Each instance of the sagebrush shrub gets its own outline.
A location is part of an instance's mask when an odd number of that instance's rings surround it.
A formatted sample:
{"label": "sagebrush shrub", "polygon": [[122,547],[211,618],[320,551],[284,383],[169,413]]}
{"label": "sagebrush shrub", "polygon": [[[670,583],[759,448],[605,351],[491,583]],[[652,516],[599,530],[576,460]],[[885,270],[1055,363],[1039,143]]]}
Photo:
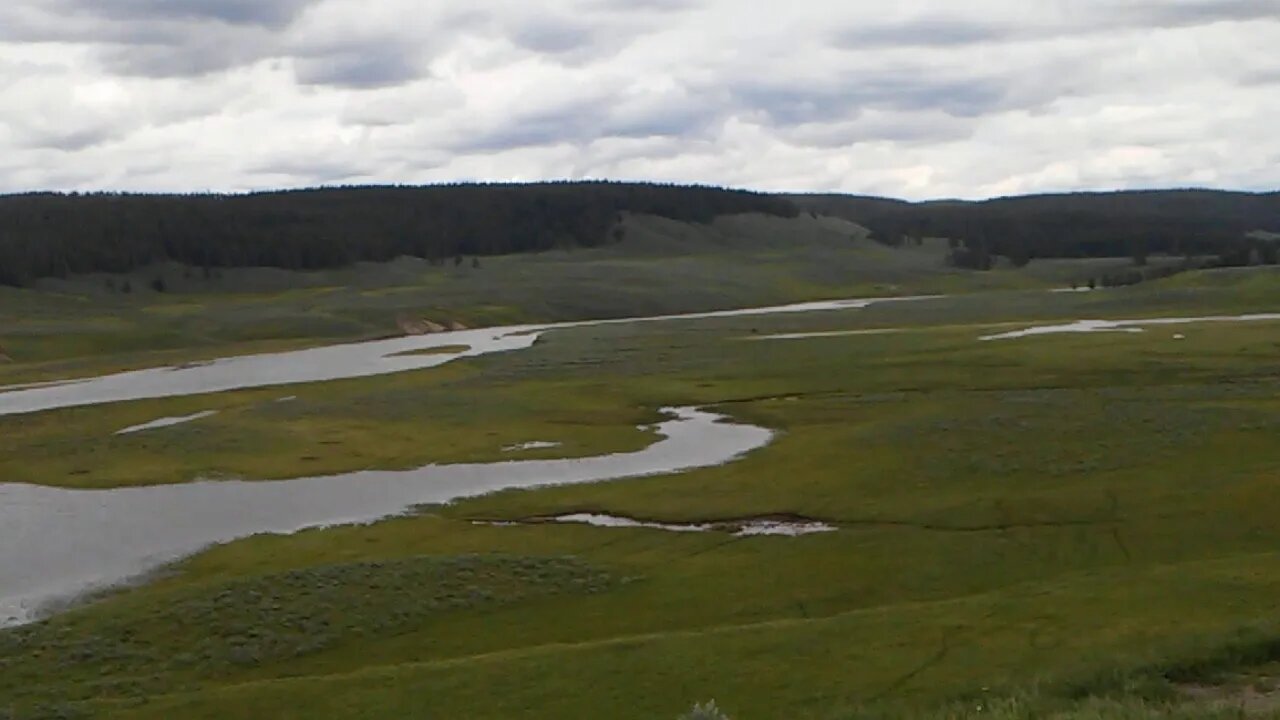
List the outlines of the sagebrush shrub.
{"label": "sagebrush shrub", "polygon": [[704,704],[700,703],[696,704],[691,711],[682,716],[679,720],[731,720],[718,707],[715,701],[712,700]]}

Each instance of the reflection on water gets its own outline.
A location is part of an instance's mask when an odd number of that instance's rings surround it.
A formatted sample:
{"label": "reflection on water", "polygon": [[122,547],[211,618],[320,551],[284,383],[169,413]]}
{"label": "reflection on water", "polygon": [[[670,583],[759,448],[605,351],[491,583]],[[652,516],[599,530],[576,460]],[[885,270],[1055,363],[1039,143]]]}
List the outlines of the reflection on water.
{"label": "reflection on water", "polygon": [[787,536],[792,537],[837,531],[836,527],[822,522],[809,520],[769,519],[765,518],[697,523],[661,523],[603,514],[578,513],[536,519],[520,522],[504,522],[482,523],[503,526],[531,525],[548,523],[569,524],[583,524],[604,528],[631,528],[652,529],[670,532],[689,533],[726,532],[741,537],[766,536]]}
{"label": "reflection on water", "polygon": [[[921,298],[882,298],[815,302],[781,306],[642,318],[501,327],[378,340],[286,352],[234,357],[174,367],[155,368],[114,374],[96,378],[5,388],[0,393],[0,415],[20,414],[60,408],[144,399],[191,395],[249,388],[372,376],[434,367],[462,358],[525,349],[533,345],[545,331],[599,325],[855,309],[883,302],[925,299]],[[420,354],[428,349],[442,349],[440,353]]]}
{"label": "reflection on water", "polygon": [[214,544],[262,533],[289,533],[308,528],[373,521],[405,512],[417,505],[443,502],[508,489],[591,482],[682,471],[726,463],[769,443],[773,433],[763,428],[726,422],[720,416],[688,408],[667,409],[673,417],[656,428],[662,439],[641,451],[579,459],[510,461],[484,464],[433,465],[411,471],[366,471],[340,475],[269,482],[210,482],[92,491],[0,484],[0,625],[30,621],[46,603],[126,580]]}
{"label": "reflection on water", "polygon": [[[717,416],[690,409],[676,409],[675,418],[657,427],[664,439],[639,452],[573,460],[534,460],[468,465],[432,466],[405,472],[366,472],[274,482],[198,482],[180,485],[88,491],[0,483],[0,624],[30,621],[44,605],[134,577],[211,545],[261,533],[288,533],[307,528],[372,521],[401,513],[418,504],[443,502],[505,489],[588,482],[671,472],[721,464],[768,443],[772,433],[762,428],[717,422]],[[857,309],[876,303],[925,298],[878,298],[801,303],[792,305],[641,318],[488,328],[238,357],[75,380],[0,388],[0,415],[14,415],[61,408],[378,375],[433,367],[461,358],[525,349],[550,330],[598,325]],[[198,420],[209,412],[180,418],[165,418],[120,431],[136,432]],[[441,353],[421,353],[437,347]]]}

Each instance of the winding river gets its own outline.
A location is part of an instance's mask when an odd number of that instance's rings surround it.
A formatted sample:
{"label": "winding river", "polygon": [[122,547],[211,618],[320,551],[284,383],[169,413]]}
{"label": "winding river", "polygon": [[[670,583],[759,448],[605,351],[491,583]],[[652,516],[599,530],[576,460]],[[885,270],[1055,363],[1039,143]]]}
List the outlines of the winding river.
{"label": "winding river", "polygon": [[513,461],[482,464],[432,465],[410,471],[371,471],[270,482],[206,481],[174,485],[85,491],[16,484],[0,485],[0,626],[18,624],[38,618],[45,609],[93,589],[120,583],[214,544],[263,533],[290,533],[310,528],[374,521],[404,513],[421,504],[446,502],[507,489],[583,483],[676,472],[723,464],[768,444],[773,434],[764,428],[727,422],[720,416],[691,408],[668,408],[671,418],[657,426],[658,441],[640,451],[579,459]]}
{"label": "winding river", "polygon": [[[405,513],[418,505],[445,502],[507,489],[594,482],[682,471],[728,463],[771,442],[771,430],[729,422],[725,418],[693,408],[667,408],[670,419],[655,427],[657,441],[641,451],[580,459],[520,460],[482,464],[432,465],[410,471],[371,471],[269,482],[202,481],[176,485],[100,490],[71,490],[22,484],[0,484],[0,627],[34,621],[88,591],[120,584],[212,545],[263,533],[293,533],[304,529],[373,521]],[[153,368],[92,378],[0,388],[0,415],[15,415],[78,406],[369,376],[435,367],[458,359],[529,348],[547,331],[595,325],[858,309],[875,303],[927,299],[923,297],[849,300],[643,318],[515,326],[390,339],[224,359],[178,367]],[[1145,326],[1190,323],[1280,319],[1275,313],[1247,316],[1080,322],[1031,328],[980,338],[996,340],[1062,332],[1139,331]],[[161,419],[120,432],[150,431],[208,416],[204,414]],[[889,331],[858,331],[775,336],[786,338]]]}
{"label": "winding river", "polygon": [[[344,344],[286,352],[241,356],[185,365],[130,371],[99,377],[0,389],[0,415],[22,414],[61,408],[135,400],[222,392],[232,390],[373,376],[434,367],[460,359],[529,348],[547,331],[601,325],[856,309],[880,303],[927,299],[922,297],[825,301],[780,306],[653,317],[500,327]],[[454,348],[432,354],[416,354],[426,350]]]}
{"label": "winding river", "polygon": [[[202,481],[177,485],[99,490],[71,490],[23,484],[0,484],[0,626],[31,622],[86,592],[126,582],[211,545],[263,533],[290,533],[310,528],[375,521],[407,512],[418,505],[445,502],[507,489],[583,483],[677,472],[726,463],[769,443],[773,433],[765,428],[726,422],[725,418],[693,408],[668,408],[669,419],[656,427],[657,441],[642,451],[588,458],[429,466],[409,471],[371,471],[270,482]],[[0,415],[16,415],[70,407],[378,375],[427,368],[464,358],[528,348],[546,331],[595,325],[854,309],[917,297],[835,301],[631,319],[514,326],[391,339],[222,359],[177,367],[152,368],[92,378],[0,388]],[[121,432],[143,431],[194,420],[197,416],[162,419]],[[452,348],[441,353],[417,354],[435,348]]]}

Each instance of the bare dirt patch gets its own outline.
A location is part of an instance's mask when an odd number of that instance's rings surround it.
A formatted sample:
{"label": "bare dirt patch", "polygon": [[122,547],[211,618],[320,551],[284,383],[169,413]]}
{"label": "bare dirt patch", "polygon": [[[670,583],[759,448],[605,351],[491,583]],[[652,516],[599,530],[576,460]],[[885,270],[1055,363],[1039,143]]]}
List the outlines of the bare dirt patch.
{"label": "bare dirt patch", "polygon": [[1237,709],[1246,717],[1270,717],[1280,712],[1280,663],[1228,675],[1216,683],[1186,683],[1178,686],[1179,692],[1186,697],[1197,702],[1219,707]]}

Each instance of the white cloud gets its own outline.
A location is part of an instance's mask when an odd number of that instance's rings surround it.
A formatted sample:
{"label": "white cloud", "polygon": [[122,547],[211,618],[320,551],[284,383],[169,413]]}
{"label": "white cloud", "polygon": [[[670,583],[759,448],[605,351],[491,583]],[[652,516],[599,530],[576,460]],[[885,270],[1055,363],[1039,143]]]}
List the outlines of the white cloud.
{"label": "white cloud", "polygon": [[1062,189],[1202,185],[1262,189],[1280,185],[1280,142],[1269,129],[1280,112],[1280,0],[975,0],[961,7],[941,0],[910,0],[897,4],[804,0],[781,4],[739,0],[546,0],[518,5],[492,0],[7,0],[0,12],[0,191],[48,189],[233,190],[332,183],[595,177],[705,182],[782,190],[837,190],[914,197],[968,197]]}

